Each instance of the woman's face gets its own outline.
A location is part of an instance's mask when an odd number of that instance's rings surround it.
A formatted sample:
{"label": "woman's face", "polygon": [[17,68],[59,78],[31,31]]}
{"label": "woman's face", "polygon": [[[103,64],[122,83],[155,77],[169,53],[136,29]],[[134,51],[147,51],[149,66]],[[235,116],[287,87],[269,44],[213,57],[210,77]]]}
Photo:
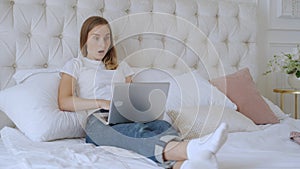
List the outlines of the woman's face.
{"label": "woman's face", "polygon": [[100,61],[103,59],[109,49],[109,48],[111,44],[110,33],[111,33],[109,27],[106,25],[99,25],[95,27],[88,33],[88,38],[86,43],[87,47],[87,57],[90,59]]}

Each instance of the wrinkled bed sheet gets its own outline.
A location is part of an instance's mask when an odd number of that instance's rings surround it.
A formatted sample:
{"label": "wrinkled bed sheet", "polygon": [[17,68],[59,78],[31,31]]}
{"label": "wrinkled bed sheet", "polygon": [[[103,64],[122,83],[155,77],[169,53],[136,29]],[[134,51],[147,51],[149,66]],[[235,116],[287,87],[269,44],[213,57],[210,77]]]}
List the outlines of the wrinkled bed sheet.
{"label": "wrinkled bed sheet", "polygon": [[300,120],[296,120],[292,118],[286,118],[279,124],[263,126],[260,126],[262,130],[254,132],[250,132],[232,133],[230,134],[226,143],[222,148],[217,155],[221,169],[300,169],[300,145],[294,142],[289,139],[290,132],[295,130],[300,132]]}
{"label": "wrinkled bed sheet", "polygon": [[16,129],[7,127],[1,130],[1,137],[4,144],[7,149],[12,155],[14,159],[14,166],[19,169],[94,169],[134,169],[141,168],[158,169],[160,168],[152,161],[133,152],[113,147],[97,147],[91,144],[86,144],[83,139],[68,139],[51,142],[33,142]]}
{"label": "wrinkled bed sheet", "polygon": [[[7,127],[1,130],[1,137],[3,144],[0,141],[1,159],[1,164],[4,168],[45,169],[56,169],[65,168],[74,169],[78,168],[83,169],[87,168],[92,169],[97,168],[106,169],[138,169],[142,168],[153,169],[159,169],[160,167],[150,160],[130,151],[125,150],[112,147],[96,147],[93,145],[84,143],[84,139],[68,139],[51,142],[32,142],[17,129]],[[279,124],[272,125],[260,126],[261,130],[253,132],[246,132],[230,133],[225,144],[217,154],[220,169],[300,169],[300,145],[290,140],[289,135],[291,131],[300,131],[300,120],[296,120],[288,117]],[[10,157],[6,157],[9,153]]]}

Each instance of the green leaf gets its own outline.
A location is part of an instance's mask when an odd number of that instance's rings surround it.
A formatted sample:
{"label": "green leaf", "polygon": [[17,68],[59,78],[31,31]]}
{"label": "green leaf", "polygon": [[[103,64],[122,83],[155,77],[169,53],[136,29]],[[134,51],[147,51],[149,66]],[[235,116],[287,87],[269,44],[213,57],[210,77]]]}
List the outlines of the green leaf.
{"label": "green leaf", "polygon": [[298,70],[295,74],[298,79],[300,76],[300,71]]}

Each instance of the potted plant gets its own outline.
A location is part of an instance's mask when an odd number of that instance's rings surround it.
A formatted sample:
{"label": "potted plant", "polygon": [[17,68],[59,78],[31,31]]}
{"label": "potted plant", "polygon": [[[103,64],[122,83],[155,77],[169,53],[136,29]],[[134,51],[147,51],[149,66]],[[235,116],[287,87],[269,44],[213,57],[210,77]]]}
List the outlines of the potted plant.
{"label": "potted plant", "polygon": [[298,44],[296,48],[293,49],[292,53],[285,53],[283,52],[279,55],[274,55],[273,58],[268,61],[268,69],[265,73],[264,71],[264,75],[266,75],[273,72],[282,72],[288,75],[288,82],[291,87],[296,89],[300,89],[300,45]]}

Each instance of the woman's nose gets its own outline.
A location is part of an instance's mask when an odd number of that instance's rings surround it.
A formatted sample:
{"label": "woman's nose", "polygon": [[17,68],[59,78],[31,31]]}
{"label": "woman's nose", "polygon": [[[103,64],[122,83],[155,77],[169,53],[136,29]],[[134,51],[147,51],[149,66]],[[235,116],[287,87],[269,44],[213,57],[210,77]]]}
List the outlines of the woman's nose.
{"label": "woman's nose", "polygon": [[98,45],[101,47],[105,47],[105,42],[103,38],[100,38],[98,42]]}

